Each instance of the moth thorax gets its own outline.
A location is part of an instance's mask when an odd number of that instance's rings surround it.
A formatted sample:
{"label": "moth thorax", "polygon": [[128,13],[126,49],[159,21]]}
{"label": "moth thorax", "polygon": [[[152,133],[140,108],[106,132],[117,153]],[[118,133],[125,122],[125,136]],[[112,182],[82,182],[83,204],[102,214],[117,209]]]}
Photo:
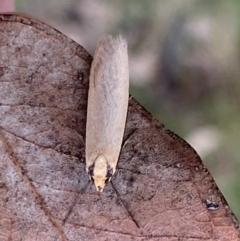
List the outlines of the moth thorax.
{"label": "moth thorax", "polygon": [[92,177],[97,190],[100,191],[102,191],[105,185],[105,184],[107,177],[107,162],[106,158],[102,155],[101,155],[97,157],[94,163],[93,175]]}

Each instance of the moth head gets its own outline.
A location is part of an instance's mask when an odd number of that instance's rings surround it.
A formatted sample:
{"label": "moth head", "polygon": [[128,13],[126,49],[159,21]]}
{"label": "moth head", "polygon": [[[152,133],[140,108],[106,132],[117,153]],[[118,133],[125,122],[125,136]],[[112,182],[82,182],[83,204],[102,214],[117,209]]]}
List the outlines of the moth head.
{"label": "moth head", "polygon": [[107,159],[102,155],[99,155],[95,160],[94,164],[91,167],[90,166],[88,171],[90,179],[93,181],[97,190],[98,191],[102,192],[106,182],[110,181],[111,178],[113,174],[114,173],[112,168],[108,165]]}

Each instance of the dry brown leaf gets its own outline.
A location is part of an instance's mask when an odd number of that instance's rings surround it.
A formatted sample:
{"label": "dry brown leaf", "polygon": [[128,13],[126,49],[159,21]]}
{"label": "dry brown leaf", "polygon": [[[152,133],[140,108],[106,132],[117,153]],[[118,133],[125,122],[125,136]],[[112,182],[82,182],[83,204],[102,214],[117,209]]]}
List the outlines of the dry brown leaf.
{"label": "dry brown leaf", "polygon": [[0,241],[7,241],[38,241],[115,240],[136,240],[185,241],[240,240],[239,225],[211,176],[194,150],[188,144],[157,121],[133,99],[130,100],[125,136],[126,144],[122,150],[116,174],[106,186],[103,193],[96,192],[85,171],[84,147],[88,81],[91,56],[79,45],[56,30],[32,18],[14,14],[1,14],[0,19],[0,220]]}

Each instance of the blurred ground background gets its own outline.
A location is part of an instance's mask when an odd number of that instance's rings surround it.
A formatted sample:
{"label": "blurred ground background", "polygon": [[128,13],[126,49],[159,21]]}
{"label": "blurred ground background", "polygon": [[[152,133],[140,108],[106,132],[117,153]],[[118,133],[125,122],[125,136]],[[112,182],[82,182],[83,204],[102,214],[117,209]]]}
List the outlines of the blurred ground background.
{"label": "blurred ground background", "polygon": [[129,46],[131,86],[130,92],[143,106],[170,129],[188,141],[197,151],[212,174],[235,214],[240,219],[240,95],[240,1],[236,0],[229,1],[221,0],[153,0],[149,1],[143,0],[100,0],[15,0],[16,11],[25,12],[37,17],[69,36],[93,54],[97,43],[98,39],[107,34],[121,34],[128,40]]}

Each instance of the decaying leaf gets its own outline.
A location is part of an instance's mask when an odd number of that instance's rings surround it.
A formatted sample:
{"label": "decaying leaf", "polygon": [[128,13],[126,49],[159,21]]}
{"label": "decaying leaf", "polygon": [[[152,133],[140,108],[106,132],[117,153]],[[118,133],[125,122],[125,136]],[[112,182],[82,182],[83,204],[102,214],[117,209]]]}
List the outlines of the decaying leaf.
{"label": "decaying leaf", "polygon": [[70,241],[83,240],[137,240],[184,241],[240,240],[239,225],[211,176],[194,150],[188,144],[157,121],[132,98],[130,102],[124,139],[126,143],[122,149],[116,174],[106,186],[103,193],[99,194],[85,172],[85,155],[84,150],[88,81],[91,56],[79,45],[56,30],[45,24],[31,18],[15,14],[0,15],[0,241],[34,240],[55,241],[66,240]]}

